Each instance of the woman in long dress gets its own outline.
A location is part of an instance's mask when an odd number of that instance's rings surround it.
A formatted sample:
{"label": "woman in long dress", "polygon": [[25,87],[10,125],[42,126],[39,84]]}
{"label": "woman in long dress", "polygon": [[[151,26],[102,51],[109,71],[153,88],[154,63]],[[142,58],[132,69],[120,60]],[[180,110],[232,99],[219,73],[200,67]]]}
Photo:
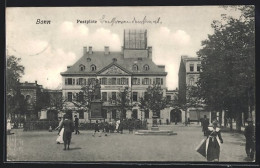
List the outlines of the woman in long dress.
{"label": "woman in long dress", "polygon": [[220,128],[217,127],[218,123],[219,122],[215,121],[211,124],[213,124],[213,127],[208,127],[208,137],[206,143],[206,155],[207,161],[219,161],[220,151],[220,142],[222,145],[223,141],[223,140],[221,136]]}
{"label": "woman in long dress", "polygon": [[7,119],[7,134],[11,134],[11,120],[9,119]]}
{"label": "woman in long dress", "polygon": [[[63,144],[64,143],[63,138],[64,128],[62,128],[60,132],[59,131],[58,136],[56,140],[57,144]],[[62,125],[62,123],[64,119],[62,117],[59,123],[59,126],[55,129],[58,130]]]}

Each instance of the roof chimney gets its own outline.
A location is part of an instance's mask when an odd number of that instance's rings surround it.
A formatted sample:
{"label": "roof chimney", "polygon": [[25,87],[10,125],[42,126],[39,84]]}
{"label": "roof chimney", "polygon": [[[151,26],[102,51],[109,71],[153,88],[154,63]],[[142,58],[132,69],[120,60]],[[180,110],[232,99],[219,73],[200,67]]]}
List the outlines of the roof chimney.
{"label": "roof chimney", "polygon": [[87,54],[87,46],[84,46],[83,49],[83,55]]}
{"label": "roof chimney", "polygon": [[89,46],[89,51],[88,52],[89,54],[93,54],[92,47],[93,46]]}
{"label": "roof chimney", "polygon": [[150,45],[148,48],[148,58],[152,59],[152,47]]}
{"label": "roof chimney", "polygon": [[37,80],[35,80],[35,84],[37,84]]}
{"label": "roof chimney", "polygon": [[105,46],[105,55],[109,55],[110,51],[109,53],[109,46]]}

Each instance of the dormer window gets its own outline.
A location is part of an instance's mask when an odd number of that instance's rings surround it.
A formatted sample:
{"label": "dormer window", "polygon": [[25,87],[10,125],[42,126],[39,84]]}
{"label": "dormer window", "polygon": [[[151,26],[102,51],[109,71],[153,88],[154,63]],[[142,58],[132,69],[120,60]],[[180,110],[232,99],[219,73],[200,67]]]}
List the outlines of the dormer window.
{"label": "dormer window", "polygon": [[112,59],[114,63],[115,62],[118,60],[115,58]]}
{"label": "dormer window", "polygon": [[142,61],[142,58],[140,57],[137,58],[139,59],[137,60]]}
{"label": "dormer window", "polygon": [[87,62],[90,62],[91,60],[91,58],[87,58]]}
{"label": "dormer window", "polygon": [[80,71],[85,71],[85,66],[81,64],[79,67],[80,69]]}
{"label": "dormer window", "polygon": [[132,68],[133,70],[134,71],[138,71],[138,67],[135,63]]}
{"label": "dormer window", "polygon": [[149,64],[148,66],[147,64],[143,66],[143,69],[146,71],[150,70],[149,69]]}
{"label": "dormer window", "polygon": [[90,66],[91,70],[92,71],[96,71],[96,66],[94,64]]}

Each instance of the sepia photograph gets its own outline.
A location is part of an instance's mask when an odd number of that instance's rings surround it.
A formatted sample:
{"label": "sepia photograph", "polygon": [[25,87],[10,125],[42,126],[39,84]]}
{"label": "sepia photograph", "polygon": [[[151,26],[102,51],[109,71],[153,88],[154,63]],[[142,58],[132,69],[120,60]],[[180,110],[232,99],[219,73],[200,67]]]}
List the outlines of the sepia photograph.
{"label": "sepia photograph", "polygon": [[78,162],[82,163],[123,162],[182,162],[199,162],[256,163],[256,151],[255,128],[256,122],[255,95],[255,5],[240,5],[216,6],[158,6],[56,7],[6,7],[5,118],[6,162]]}

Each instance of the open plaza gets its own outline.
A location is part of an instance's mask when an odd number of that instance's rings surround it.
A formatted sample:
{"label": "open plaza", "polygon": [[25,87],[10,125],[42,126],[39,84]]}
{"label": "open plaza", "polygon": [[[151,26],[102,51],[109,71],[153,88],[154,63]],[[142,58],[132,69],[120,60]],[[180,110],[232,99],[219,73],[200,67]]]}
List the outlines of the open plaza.
{"label": "open plaza", "polygon": [[[159,130],[173,130],[177,135],[168,136],[148,135],[141,135],[129,134],[128,130],[124,130],[123,134],[117,133],[112,133],[107,136],[103,133],[100,138],[97,133],[95,137],[92,136],[93,132],[92,130],[82,130],[79,135],[72,135],[71,149],[64,151],[63,148],[63,144],[56,144],[57,131],[50,132],[46,131],[29,131],[25,132],[21,129],[15,129],[11,131],[15,134],[7,135],[7,161],[51,161],[74,162],[100,162],[107,161],[111,162],[115,161],[142,162],[164,161],[171,162],[185,161],[202,162],[206,162],[205,158],[195,151],[196,148],[204,137],[200,126],[193,122],[190,126],[178,125],[161,125]],[[249,162],[246,156],[245,149],[245,139],[243,134],[226,132],[222,132],[222,137],[225,142],[221,145],[220,162]]]}

